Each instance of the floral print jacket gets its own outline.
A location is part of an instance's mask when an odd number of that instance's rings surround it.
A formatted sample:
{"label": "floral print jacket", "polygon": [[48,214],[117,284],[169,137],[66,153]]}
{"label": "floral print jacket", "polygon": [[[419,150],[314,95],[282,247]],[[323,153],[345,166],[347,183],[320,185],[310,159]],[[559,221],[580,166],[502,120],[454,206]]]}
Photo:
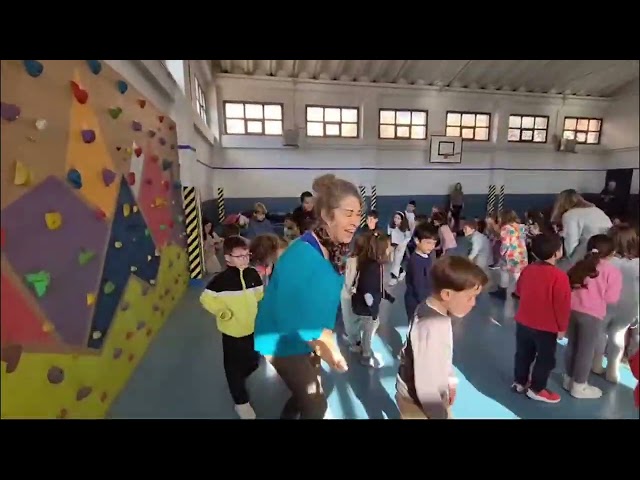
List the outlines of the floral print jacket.
{"label": "floral print jacket", "polygon": [[503,226],[500,231],[501,243],[500,251],[503,261],[503,269],[512,272],[517,273],[521,272],[528,263],[528,257],[526,245],[526,227],[521,224],[509,224]]}

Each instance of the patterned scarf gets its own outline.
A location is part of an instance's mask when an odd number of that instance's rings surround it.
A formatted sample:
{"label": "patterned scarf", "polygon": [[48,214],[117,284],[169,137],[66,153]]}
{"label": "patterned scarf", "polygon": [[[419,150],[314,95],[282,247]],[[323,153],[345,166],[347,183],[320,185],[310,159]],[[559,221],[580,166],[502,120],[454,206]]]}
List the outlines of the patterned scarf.
{"label": "patterned scarf", "polygon": [[350,244],[338,244],[332,241],[327,230],[326,224],[322,223],[313,229],[313,232],[323,247],[326,248],[329,254],[329,260],[335,269],[339,274],[343,275],[346,267],[345,257],[348,255]]}

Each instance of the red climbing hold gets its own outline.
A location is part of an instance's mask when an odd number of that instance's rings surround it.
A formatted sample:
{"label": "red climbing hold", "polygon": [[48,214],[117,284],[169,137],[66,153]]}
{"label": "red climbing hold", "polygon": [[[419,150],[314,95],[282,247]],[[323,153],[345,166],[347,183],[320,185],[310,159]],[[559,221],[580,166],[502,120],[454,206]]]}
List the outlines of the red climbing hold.
{"label": "red climbing hold", "polygon": [[98,220],[102,220],[106,219],[106,213],[101,209],[99,208],[95,210],[95,215]]}
{"label": "red climbing hold", "polygon": [[135,173],[136,172],[128,172],[126,176],[127,181],[130,186],[134,185],[136,180]]}
{"label": "red climbing hold", "polygon": [[87,102],[88,98],[88,92],[80,87],[80,85],[74,81],[70,81],[72,92],[75,98],[80,104],[84,104]]}
{"label": "red climbing hold", "polygon": [[164,121],[165,117],[161,115],[158,118],[160,123],[162,123]]}
{"label": "red climbing hold", "polygon": [[136,147],[134,150],[136,157],[140,157],[142,153],[142,148],[140,147]]}
{"label": "red climbing hold", "polygon": [[146,100],[142,99],[140,99],[136,101],[140,107],[141,108],[145,108],[146,104]]}

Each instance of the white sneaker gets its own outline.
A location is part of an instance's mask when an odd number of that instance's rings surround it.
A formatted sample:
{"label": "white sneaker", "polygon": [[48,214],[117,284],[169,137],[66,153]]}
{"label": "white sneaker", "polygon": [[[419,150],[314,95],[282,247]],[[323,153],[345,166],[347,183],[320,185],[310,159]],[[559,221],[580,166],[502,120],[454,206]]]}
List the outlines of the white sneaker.
{"label": "white sneaker", "polygon": [[562,387],[567,391],[571,392],[573,382],[570,376],[566,374],[564,374],[563,377]]}
{"label": "white sneaker", "polygon": [[597,355],[594,359],[592,367],[592,372],[598,375],[602,375],[605,371],[602,365],[603,361],[603,357],[601,355]]}
{"label": "white sneaker", "polygon": [[578,384],[574,382],[571,388],[570,393],[573,397],[580,399],[596,399],[601,397],[603,392],[598,388],[594,386],[590,385],[586,383]]}
{"label": "white sneaker", "polygon": [[249,402],[244,404],[235,405],[235,410],[241,419],[249,420],[256,419],[256,414]]}

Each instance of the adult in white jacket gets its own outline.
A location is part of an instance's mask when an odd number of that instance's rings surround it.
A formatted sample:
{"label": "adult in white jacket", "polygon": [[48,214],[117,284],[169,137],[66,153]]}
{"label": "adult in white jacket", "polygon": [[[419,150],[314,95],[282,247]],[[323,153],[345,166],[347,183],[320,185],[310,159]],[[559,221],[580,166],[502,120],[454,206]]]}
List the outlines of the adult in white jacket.
{"label": "adult in white jacket", "polygon": [[564,252],[566,259],[562,264],[567,269],[583,258],[586,253],[586,244],[591,237],[597,234],[605,234],[612,226],[612,222],[602,210],[586,200],[572,188],[561,192],[556,199],[551,219],[553,223],[562,225],[562,235],[564,239]]}

